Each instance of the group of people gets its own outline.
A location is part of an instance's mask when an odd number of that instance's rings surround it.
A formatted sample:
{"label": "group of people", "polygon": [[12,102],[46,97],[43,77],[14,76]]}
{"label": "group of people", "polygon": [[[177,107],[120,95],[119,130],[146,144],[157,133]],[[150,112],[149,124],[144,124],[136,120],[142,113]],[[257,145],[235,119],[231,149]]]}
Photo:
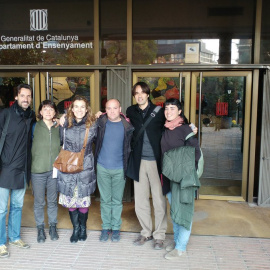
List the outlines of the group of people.
{"label": "group of people", "polygon": [[[8,200],[10,194],[10,205],[8,223],[8,232],[9,244],[22,248],[29,248],[29,245],[21,240],[20,231],[23,201],[26,187],[31,178],[34,198],[34,212],[37,229],[37,240],[40,244],[46,240],[44,217],[44,208],[47,198],[47,207],[50,239],[55,241],[59,238],[57,230],[58,191],[60,204],[68,209],[73,231],[69,242],[85,241],[87,237],[87,228],[88,210],[91,203],[91,196],[94,192],[97,184],[99,189],[102,230],[99,238],[102,243],[110,240],[117,243],[120,239],[121,217],[123,207],[122,200],[127,176],[134,180],[135,212],[142,228],[140,235],[133,243],[139,247],[154,238],[153,249],[163,249],[167,224],[167,206],[166,195],[171,205],[174,235],[174,241],[167,246],[165,259],[177,259],[185,253],[191,231],[194,208],[194,186],[199,187],[198,178],[194,177],[200,155],[200,149],[196,137],[190,135],[194,135],[184,115],[179,100],[171,98],[164,103],[164,110],[156,106],[149,100],[150,88],[145,82],[138,82],[133,86],[132,94],[138,104],[128,107],[125,116],[121,111],[121,105],[117,99],[109,99],[106,104],[106,112],[94,115],[86,98],[76,95],[66,113],[61,117],[58,126],[57,117],[57,108],[51,100],[45,100],[40,104],[36,121],[35,113],[30,109],[32,90],[28,84],[22,84],[18,86],[14,104],[0,113],[0,132],[3,136],[6,121],[10,120],[1,155],[0,188],[0,258],[8,257],[6,226],[6,217],[8,210]],[[77,173],[67,173],[54,169],[53,164],[61,148],[73,152],[80,152],[84,146],[83,170]],[[183,174],[175,175],[173,166],[182,168],[185,172],[179,181],[186,186],[179,189],[178,176]],[[178,148],[187,149],[175,155],[185,155],[185,158],[172,157],[180,163],[167,161],[176,153],[170,151]],[[153,231],[151,212],[150,194],[151,192],[154,209],[155,227]],[[91,151],[95,143],[95,153]],[[190,161],[187,165],[186,160]]]}

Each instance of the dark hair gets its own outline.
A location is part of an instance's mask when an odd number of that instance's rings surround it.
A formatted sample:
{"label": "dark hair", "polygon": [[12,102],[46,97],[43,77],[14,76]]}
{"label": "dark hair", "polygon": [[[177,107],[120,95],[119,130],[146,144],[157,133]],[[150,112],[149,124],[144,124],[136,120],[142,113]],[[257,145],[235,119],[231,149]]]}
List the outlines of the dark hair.
{"label": "dark hair", "polygon": [[87,111],[85,117],[86,115],[86,120],[85,122],[86,128],[90,128],[94,123],[96,119],[94,114],[92,112],[89,102],[86,98],[82,96],[76,95],[73,99],[73,100],[69,107],[67,112],[68,128],[71,128],[73,125],[73,119],[75,119],[75,116],[72,110],[74,105],[74,102],[78,100],[79,101],[84,101],[86,105],[86,109]]}
{"label": "dark hair", "polygon": [[30,90],[31,92],[31,97],[33,95],[33,91],[31,86],[27,84],[19,84],[16,89],[15,97],[19,96],[17,95],[20,94],[22,88],[25,88]]}
{"label": "dark hair", "polygon": [[56,106],[54,102],[50,100],[46,100],[42,101],[40,105],[39,105],[37,118],[41,120],[44,117],[40,114],[40,110],[41,111],[43,107],[47,106],[53,108],[55,111],[55,116],[53,117],[56,117],[58,113],[57,107]]}
{"label": "dark hair", "polygon": [[139,86],[141,87],[143,93],[146,93],[144,94],[150,95],[150,89],[148,85],[149,84],[147,84],[144,82],[138,82],[133,86],[132,91],[132,95],[135,96],[136,92],[136,87]]}
{"label": "dark hair", "polygon": [[168,105],[173,105],[177,106],[178,110],[182,110],[182,106],[181,102],[177,99],[173,98],[169,98],[171,99],[166,100],[164,104],[164,107]]}
{"label": "dark hair", "polygon": [[166,100],[164,104],[164,108],[169,105],[173,105],[177,106],[178,110],[181,110],[180,117],[182,117],[185,123],[186,124],[190,123],[189,122],[187,118],[185,116],[182,107],[183,109],[181,102],[177,99],[173,98],[169,98],[171,99]]}

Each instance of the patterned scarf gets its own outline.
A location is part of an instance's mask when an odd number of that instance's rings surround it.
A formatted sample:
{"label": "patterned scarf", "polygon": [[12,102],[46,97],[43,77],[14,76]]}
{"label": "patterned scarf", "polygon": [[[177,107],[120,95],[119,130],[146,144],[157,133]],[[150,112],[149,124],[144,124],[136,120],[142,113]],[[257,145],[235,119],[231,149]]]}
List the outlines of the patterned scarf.
{"label": "patterned scarf", "polygon": [[167,119],[164,126],[169,129],[172,130],[176,129],[175,128],[180,126],[184,123],[184,119],[181,117],[179,116],[174,119],[175,120],[169,121]]}

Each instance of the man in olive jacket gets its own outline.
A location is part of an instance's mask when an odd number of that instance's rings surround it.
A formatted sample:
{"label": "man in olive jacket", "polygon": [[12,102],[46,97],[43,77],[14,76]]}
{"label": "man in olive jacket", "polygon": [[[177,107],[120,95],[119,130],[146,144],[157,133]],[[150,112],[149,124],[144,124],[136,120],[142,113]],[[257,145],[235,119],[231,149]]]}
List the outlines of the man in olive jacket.
{"label": "man in olive jacket", "polygon": [[32,97],[32,88],[26,84],[22,84],[17,87],[17,91],[14,104],[9,109],[4,109],[0,114],[0,134],[2,134],[3,128],[8,115],[10,113],[10,119],[7,131],[7,134],[1,155],[1,164],[2,166],[0,174],[0,258],[8,257],[9,253],[5,244],[7,240],[6,227],[6,218],[8,207],[9,193],[10,195],[10,205],[8,225],[9,244],[22,248],[29,248],[29,245],[25,243],[21,240],[20,231],[21,224],[22,210],[26,185],[30,181],[31,157],[30,145],[31,133],[31,128],[32,124],[35,120],[35,114],[30,108]]}
{"label": "man in olive jacket", "polygon": [[[161,151],[160,142],[165,121],[164,110],[160,109],[150,122],[134,146],[134,141],[142,126],[153,113],[156,106],[149,100],[150,90],[149,86],[143,82],[139,82],[134,85],[132,92],[137,104],[127,108],[126,114],[135,128],[131,144],[132,148],[131,156],[129,161],[134,163],[128,165],[128,169],[127,176],[134,180],[135,212],[142,228],[140,236],[134,241],[134,245],[141,246],[147,241],[154,239],[154,249],[162,249],[165,238],[165,234],[167,227],[166,199],[162,192],[162,188],[160,179],[161,169]],[[154,209],[155,223],[155,229],[152,235],[152,222],[150,202],[150,189],[151,191]]]}

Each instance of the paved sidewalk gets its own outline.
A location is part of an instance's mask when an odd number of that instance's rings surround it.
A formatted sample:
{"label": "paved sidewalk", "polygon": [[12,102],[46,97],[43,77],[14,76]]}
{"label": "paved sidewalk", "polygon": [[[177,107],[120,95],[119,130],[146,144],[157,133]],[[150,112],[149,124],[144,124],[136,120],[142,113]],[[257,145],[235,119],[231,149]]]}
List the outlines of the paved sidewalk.
{"label": "paved sidewalk", "polygon": [[[72,244],[68,241],[72,231],[67,229],[59,229],[59,235],[60,237],[58,241],[50,241],[48,234],[48,230],[46,229],[47,240],[43,245],[36,242],[36,228],[22,227],[22,239],[31,245],[31,248],[26,250],[20,249],[13,246],[8,246],[10,253],[10,257],[5,259],[0,259],[0,269],[25,269],[94,269],[99,270],[108,269],[127,270],[131,269],[142,270],[154,270],[159,269],[163,270],[180,269],[222,269],[230,270],[234,269],[238,270],[243,269],[270,269],[270,239],[209,236],[200,236],[192,235],[188,247],[187,254],[177,261],[168,261],[164,259],[165,250],[154,250],[152,246],[154,241],[147,242],[144,246],[138,247],[134,246],[132,242],[138,235],[138,233],[122,232],[121,234],[122,238],[120,242],[114,243],[110,241],[102,244],[99,240],[100,231],[88,231],[88,237],[86,241]],[[166,244],[172,240],[173,236],[170,233],[167,237]]]}

